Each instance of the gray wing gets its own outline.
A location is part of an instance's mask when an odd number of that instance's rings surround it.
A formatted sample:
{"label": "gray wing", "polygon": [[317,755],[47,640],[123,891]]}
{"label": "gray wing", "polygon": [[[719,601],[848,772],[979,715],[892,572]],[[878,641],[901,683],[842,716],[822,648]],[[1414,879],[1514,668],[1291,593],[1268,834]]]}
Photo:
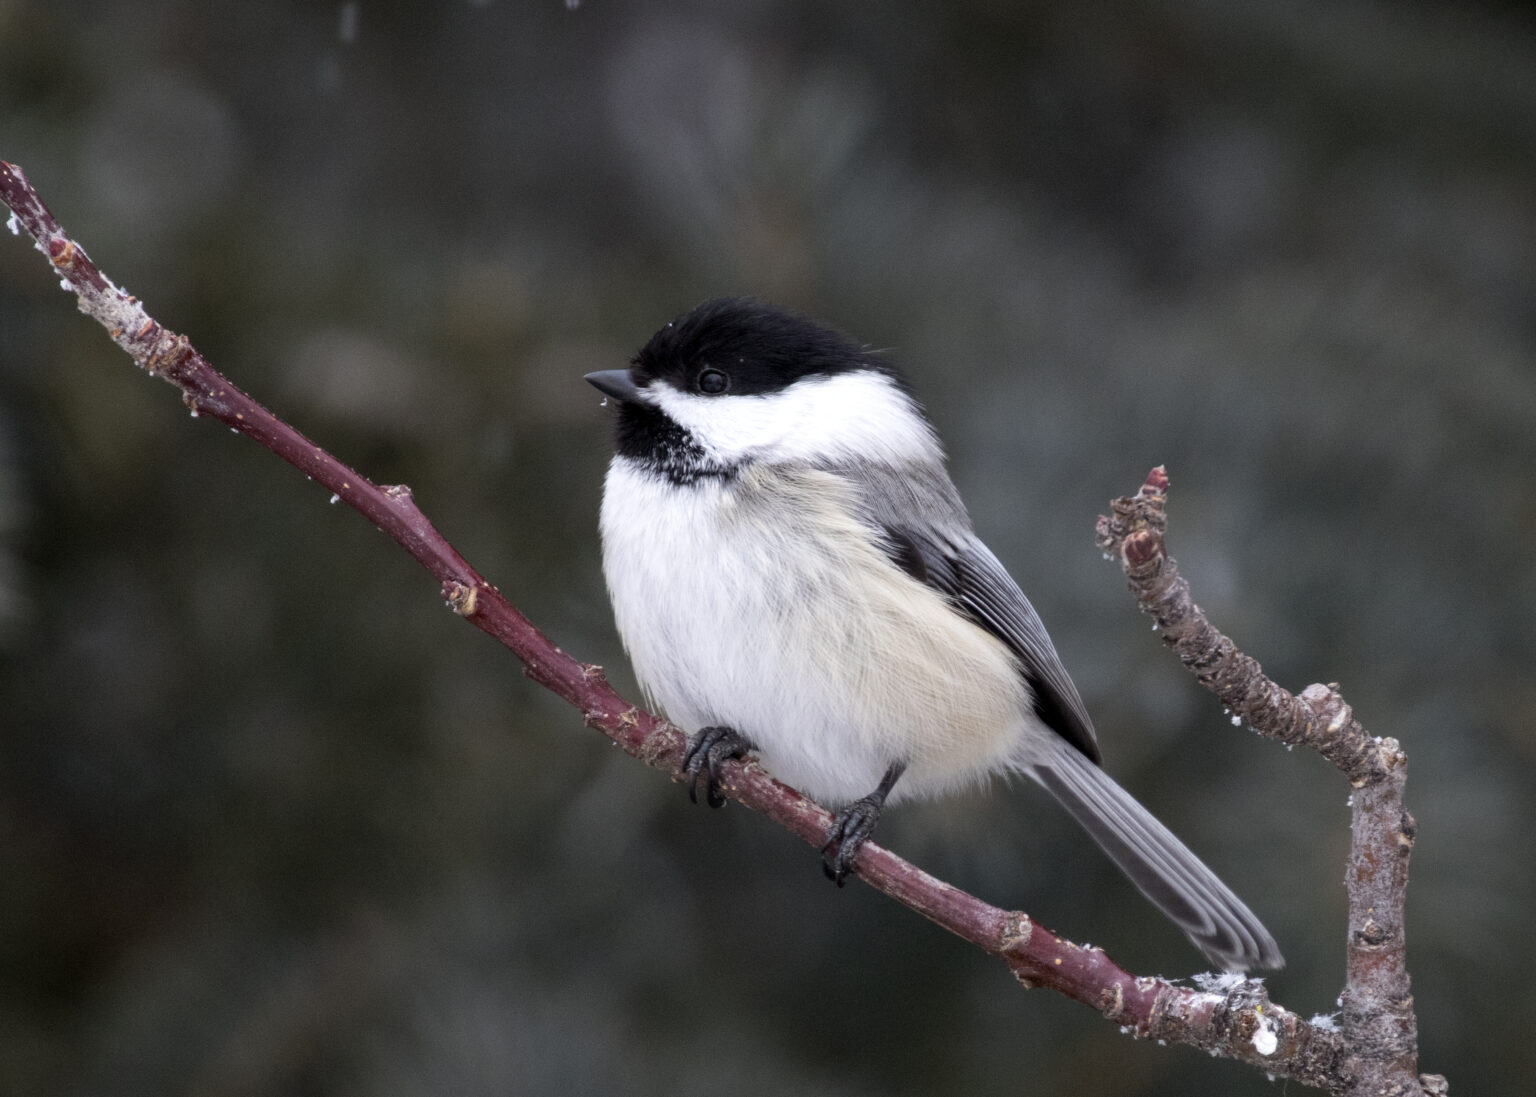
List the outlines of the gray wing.
{"label": "gray wing", "polygon": [[913,577],[945,595],[961,613],[1006,644],[1019,660],[1021,671],[1032,691],[1037,716],[1095,764],[1101,760],[1092,725],[1085,707],[1036,611],[1000,562],[972,532],[969,516],[943,469],[841,469],[835,470],[855,483],[871,524],[883,532],[886,551],[893,562]]}

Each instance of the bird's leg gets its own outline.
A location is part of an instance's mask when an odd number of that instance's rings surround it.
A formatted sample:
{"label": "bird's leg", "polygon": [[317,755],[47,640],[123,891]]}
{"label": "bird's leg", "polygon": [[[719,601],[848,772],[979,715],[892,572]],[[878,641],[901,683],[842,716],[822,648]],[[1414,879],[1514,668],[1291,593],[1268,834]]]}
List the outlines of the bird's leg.
{"label": "bird's leg", "polygon": [[846,876],[852,871],[854,861],[861,847],[874,831],[889,793],[906,768],[906,763],[895,763],[887,770],[878,787],[870,794],[850,804],[835,815],[827,841],[822,850],[824,874],[840,887],[844,886]]}
{"label": "bird's leg", "polygon": [[748,740],[729,727],[711,726],[702,729],[691,739],[683,759],[682,768],[687,775],[690,801],[697,804],[697,793],[701,777],[704,781],[707,804],[714,809],[725,804],[725,798],[719,791],[719,768],[726,759],[740,759],[754,747]]}

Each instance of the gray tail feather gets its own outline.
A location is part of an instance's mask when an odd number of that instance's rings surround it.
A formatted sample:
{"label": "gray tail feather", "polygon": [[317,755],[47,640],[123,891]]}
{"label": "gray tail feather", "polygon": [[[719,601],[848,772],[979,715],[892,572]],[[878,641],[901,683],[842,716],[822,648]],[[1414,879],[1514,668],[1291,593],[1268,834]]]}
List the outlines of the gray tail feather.
{"label": "gray tail feather", "polygon": [[1047,764],[1037,760],[1024,771],[1053,794],[1137,887],[1156,906],[1180,927],[1211,961],[1230,971],[1284,966],[1277,943],[1249,908],[1161,823],[1090,760],[1064,745]]}

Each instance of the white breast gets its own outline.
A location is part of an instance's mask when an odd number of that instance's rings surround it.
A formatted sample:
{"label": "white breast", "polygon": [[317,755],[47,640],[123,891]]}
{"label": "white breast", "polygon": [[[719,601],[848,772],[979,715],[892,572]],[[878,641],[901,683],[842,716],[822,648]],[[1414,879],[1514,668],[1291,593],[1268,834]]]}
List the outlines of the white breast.
{"label": "white breast", "polygon": [[648,698],[690,734],[710,724],[731,726],[758,745],[764,766],[814,799],[836,805],[870,793],[894,761],[909,765],[891,798],[943,792],[1003,767],[1030,714],[1029,695],[1011,654],[999,640],[955,614],[943,598],[894,567],[853,514],[851,486],[835,475],[798,465],[751,468],[733,481],[704,480],[683,489],[616,457],[607,476],[602,512],[604,564],[619,631]]}

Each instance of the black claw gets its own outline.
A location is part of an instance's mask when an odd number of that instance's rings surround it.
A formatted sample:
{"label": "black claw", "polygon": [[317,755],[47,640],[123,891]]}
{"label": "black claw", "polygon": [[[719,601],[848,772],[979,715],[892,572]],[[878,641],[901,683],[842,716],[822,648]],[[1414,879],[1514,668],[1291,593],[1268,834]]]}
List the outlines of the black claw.
{"label": "black claw", "polygon": [[824,874],[839,887],[845,886],[846,877],[853,871],[853,864],[861,847],[873,833],[880,816],[884,798],[871,795],[855,801],[836,815],[830,828],[828,841],[822,848]]}
{"label": "black claw", "polygon": [[897,763],[889,767],[876,790],[869,795],[855,801],[836,814],[829,831],[827,843],[821,848],[823,873],[839,887],[843,887],[847,876],[853,871],[854,862],[863,844],[869,839],[879,820],[885,801],[894,785],[906,768],[905,763]]}
{"label": "black claw", "polygon": [[731,728],[718,726],[702,728],[689,744],[684,756],[682,767],[688,778],[689,801],[697,803],[700,780],[704,780],[705,800],[712,809],[722,806],[727,800],[719,791],[719,769],[727,759],[741,759],[751,748],[751,744]]}

